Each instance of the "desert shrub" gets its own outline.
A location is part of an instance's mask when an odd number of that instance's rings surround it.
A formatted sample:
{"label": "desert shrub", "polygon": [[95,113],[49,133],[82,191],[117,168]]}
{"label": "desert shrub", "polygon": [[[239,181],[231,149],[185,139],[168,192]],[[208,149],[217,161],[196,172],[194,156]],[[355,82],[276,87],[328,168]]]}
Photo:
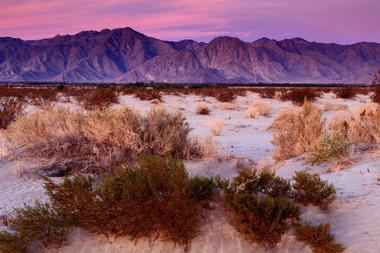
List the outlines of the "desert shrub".
{"label": "desert shrub", "polygon": [[185,151],[188,153],[194,153],[198,152],[201,153],[197,156],[201,156],[205,164],[208,165],[218,159],[220,154],[220,147],[219,143],[214,141],[211,136],[207,136],[202,138],[197,139],[193,145],[191,146],[196,147],[196,151]]}
{"label": "desert shrub", "polygon": [[162,102],[162,96],[159,90],[157,89],[152,88],[148,89],[135,89],[134,92],[135,97],[139,98],[141,100],[153,101],[157,101]]}
{"label": "desert shrub", "polygon": [[299,208],[289,197],[291,194],[291,186],[289,182],[279,177],[275,176],[272,172],[266,171],[259,173],[255,170],[244,169],[240,171],[238,176],[233,179],[225,188],[225,193],[223,199],[226,206],[229,209],[233,219],[237,222],[239,231],[251,241],[272,245],[280,241],[282,235],[288,227],[287,223],[288,219],[298,218],[299,212]]}
{"label": "desert shrub", "polygon": [[289,89],[281,90],[279,95],[279,99],[282,101],[290,101],[294,104],[298,105],[302,105],[303,104],[305,100],[312,102],[314,102],[318,96],[319,98],[322,94],[323,93],[314,88],[291,88]]}
{"label": "desert shrub", "polygon": [[0,233],[0,246],[11,252],[19,252],[10,250],[37,244],[46,248],[53,246],[59,246],[66,238],[72,227],[80,227],[96,234],[102,234],[108,236],[128,236],[133,239],[144,237],[160,238],[177,243],[186,244],[198,233],[200,224],[200,215],[203,210],[204,202],[211,197],[215,185],[213,179],[198,177],[190,179],[181,160],[177,158],[162,158],[150,155],[143,155],[136,165],[127,165],[116,168],[111,175],[106,175],[96,178],[79,175],[66,179],[60,183],[56,183],[46,177],[45,188],[50,199],[50,204],[37,204],[33,207],[27,206],[16,211],[15,217],[12,221],[16,234]]}
{"label": "desert shrub", "polygon": [[274,98],[276,95],[276,89],[274,88],[267,87],[263,88],[259,88],[254,90],[254,92],[257,92],[261,98]]}
{"label": "desert shrub", "polygon": [[106,168],[106,166],[125,158],[132,159],[138,155],[146,152],[164,156],[177,154],[184,158],[192,157],[196,153],[201,156],[200,150],[196,147],[188,136],[191,130],[181,113],[171,113],[161,109],[152,109],[143,115],[125,107],[124,109],[112,109],[89,111],[75,111],[48,109],[37,111],[30,115],[20,116],[4,133],[12,148],[27,147],[25,155],[43,159],[55,160],[59,162],[72,161],[82,162],[87,165],[95,165]]}
{"label": "desert shrub", "polygon": [[298,202],[306,205],[311,204],[318,206],[326,210],[328,206],[336,197],[336,192],[335,187],[327,182],[322,180],[318,175],[314,174],[310,174],[306,172],[300,171],[302,172],[296,172],[294,176],[294,182],[293,186],[294,190],[294,199]]}
{"label": "desert shrub", "polygon": [[336,97],[338,98],[347,99],[351,99],[355,97],[356,97],[357,93],[353,88],[349,87],[346,87],[342,88],[337,88],[333,91]]}
{"label": "desert shrub", "polygon": [[36,201],[35,206],[26,206],[23,208],[19,208],[15,210],[15,217],[11,219],[12,228],[17,232],[13,233],[4,232],[0,234],[0,246],[1,252],[27,252],[28,246],[32,245],[40,247],[61,246],[64,241],[66,240],[67,236],[71,230],[71,222],[68,216],[63,211],[53,207],[49,204],[42,204]]}
{"label": "desert shrub", "polygon": [[274,121],[269,128],[273,133],[273,140],[272,142],[275,146],[274,158],[278,160],[284,160],[301,154],[309,150],[309,149],[319,137],[322,132],[324,125],[324,121],[321,110],[315,105],[307,101],[304,104],[300,109],[296,108],[289,108],[282,112]]}
{"label": "desert shrub", "polygon": [[264,170],[259,172],[255,169],[241,169],[238,174],[231,183],[231,189],[239,189],[249,193],[254,193],[267,194],[273,197],[290,197],[292,194],[292,190],[289,181],[275,175],[275,173],[268,170]]}
{"label": "desert shrub", "polygon": [[201,103],[197,104],[195,109],[197,114],[204,115],[209,115],[210,113],[210,109],[208,105],[204,103]]}
{"label": "desert shrub", "polygon": [[17,234],[15,234],[7,232],[0,231],[0,252],[3,253],[26,253],[27,251],[27,247],[26,245]]}
{"label": "desert shrub", "polygon": [[[58,185],[50,182],[47,188],[50,196],[56,206],[73,214],[77,223],[93,232],[109,235],[128,236],[134,238],[154,236],[158,233],[166,239],[184,243],[196,235],[199,225],[200,206],[193,194],[190,186],[190,180],[182,162],[176,158],[165,159],[149,155],[142,157],[136,166],[124,166],[113,176],[105,177],[96,185],[91,181],[80,179],[83,183],[78,184],[84,189],[78,192],[69,190],[73,183]],[[82,203],[81,198],[85,198],[88,203]],[[66,193],[74,192],[73,196]],[[72,199],[76,200],[73,205]]]}
{"label": "desert shrub", "polygon": [[85,92],[72,93],[71,95],[75,97],[78,102],[86,109],[89,110],[104,109],[111,105],[111,104],[119,102],[118,101],[118,93],[115,89],[107,87],[97,87],[95,88],[89,89]]}
{"label": "desert shrub", "polygon": [[319,164],[333,157],[337,157],[348,156],[350,148],[350,143],[345,133],[343,132],[331,131],[333,132],[327,132],[323,133],[315,143],[311,147],[309,152],[306,157],[306,162],[313,164]]}
{"label": "desert shrub", "polygon": [[213,178],[204,177],[200,176],[196,176],[190,179],[190,190],[192,194],[193,197],[199,201],[208,200],[213,196],[214,190],[216,187],[216,183],[215,183]]}
{"label": "desert shrub", "polygon": [[223,119],[213,119],[210,124],[210,128],[212,133],[216,136],[219,136],[221,132],[223,123]]}
{"label": "desert shrub", "polygon": [[220,109],[227,110],[237,110],[239,109],[239,105],[236,103],[228,102],[224,102],[222,103],[221,103],[220,107],[222,108]]}
{"label": "desert shrub", "polygon": [[248,118],[255,118],[259,116],[263,116],[268,117],[270,116],[272,112],[272,108],[268,103],[262,102],[257,102],[252,104],[248,107],[248,108],[245,113],[245,117]]}
{"label": "desert shrub", "polygon": [[333,235],[331,233],[331,229],[329,224],[321,224],[317,226],[313,226],[310,224],[301,224],[299,223],[295,225],[295,230],[297,239],[308,244],[312,247],[314,253],[340,253],[344,251],[344,246],[336,242]]}
{"label": "desert shrub", "polygon": [[16,116],[21,114],[24,108],[24,98],[6,97],[4,98],[0,98],[0,129],[6,129],[16,118]]}

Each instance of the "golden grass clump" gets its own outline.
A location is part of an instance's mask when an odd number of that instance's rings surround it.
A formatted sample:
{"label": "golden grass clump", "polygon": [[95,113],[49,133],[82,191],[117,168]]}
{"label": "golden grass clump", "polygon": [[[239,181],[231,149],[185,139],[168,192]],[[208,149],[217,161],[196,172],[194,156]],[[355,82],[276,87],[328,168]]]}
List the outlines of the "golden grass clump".
{"label": "golden grass clump", "polygon": [[197,114],[204,115],[209,115],[211,110],[210,110],[209,106],[205,103],[198,103],[196,106],[195,110]]}
{"label": "golden grass clump", "polygon": [[214,141],[211,136],[205,136],[207,137],[200,138],[197,142],[196,146],[198,147],[199,151],[202,155],[203,161],[206,165],[208,165],[217,160],[220,156],[220,147],[219,143]]}
{"label": "golden grass clump", "polygon": [[257,102],[252,104],[248,107],[248,108],[245,113],[245,117],[248,118],[255,118],[259,116],[263,116],[268,117],[270,116],[272,112],[272,108],[268,103],[264,102]]}
{"label": "golden grass clump", "polygon": [[301,108],[292,107],[285,110],[277,117],[269,128],[273,133],[273,139],[272,143],[275,145],[274,158],[277,160],[285,160],[299,155],[309,150],[310,146],[317,140],[322,132],[325,120],[322,117],[322,112],[315,104],[305,101]]}
{"label": "golden grass clump", "polygon": [[223,123],[225,121],[222,119],[213,119],[210,124],[210,128],[212,133],[216,136],[219,136],[221,132]]}
{"label": "golden grass clump", "polygon": [[112,109],[88,111],[83,110],[75,112],[63,109],[49,109],[39,110],[30,115],[21,116],[12,124],[3,133],[13,150],[24,147],[25,154],[36,158],[60,161],[78,161],[93,165],[106,166],[120,159],[128,159],[142,153],[150,153],[163,156],[172,155],[178,155],[184,158],[200,155],[194,143],[188,136],[190,129],[181,112],[171,113],[163,109],[153,108],[144,115],[128,108]]}
{"label": "golden grass clump", "polygon": [[327,101],[323,104],[322,109],[324,111],[334,111],[332,110],[339,111],[344,111],[348,110],[348,106],[345,104],[339,104],[333,103],[329,101]]}
{"label": "golden grass clump", "polygon": [[380,108],[375,104],[369,103],[367,104],[363,104],[356,108],[354,113],[350,112],[335,113],[329,123],[329,129],[333,130],[342,131],[347,135],[350,142],[356,144],[380,144]]}
{"label": "golden grass clump", "polygon": [[237,110],[239,109],[239,105],[237,103],[231,102],[224,102],[220,104],[220,108],[224,110]]}

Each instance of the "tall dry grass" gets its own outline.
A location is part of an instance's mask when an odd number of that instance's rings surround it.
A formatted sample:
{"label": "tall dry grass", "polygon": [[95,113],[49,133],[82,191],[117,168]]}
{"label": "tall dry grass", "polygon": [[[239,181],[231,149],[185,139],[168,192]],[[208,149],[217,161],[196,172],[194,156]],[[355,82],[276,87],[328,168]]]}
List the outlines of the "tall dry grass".
{"label": "tall dry grass", "polygon": [[301,108],[291,107],[280,113],[280,114],[274,121],[269,128],[273,133],[273,144],[275,145],[274,158],[277,160],[284,160],[301,154],[307,151],[315,142],[323,131],[325,121],[322,117],[322,112],[315,104],[305,101]]}
{"label": "tall dry grass", "polygon": [[188,136],[191,130],[180,112],[171,113],[161,108],[153,108],[144,115],[128,108],[120,109],[112,109],[88,111],[84,110],[74,112],[64,109],[54,109],[50,108],[36,111],[30,115],[19,116],[3,133],[13,150],[23,148],[24,154],[36,158],[59,161],[65,161],[72,160],[102,166],[106,166],[124,159],[131,159],[142,153],[149,153],[162,156],[177,155],[183,158],[200,157],[201,153],[197,143]]}

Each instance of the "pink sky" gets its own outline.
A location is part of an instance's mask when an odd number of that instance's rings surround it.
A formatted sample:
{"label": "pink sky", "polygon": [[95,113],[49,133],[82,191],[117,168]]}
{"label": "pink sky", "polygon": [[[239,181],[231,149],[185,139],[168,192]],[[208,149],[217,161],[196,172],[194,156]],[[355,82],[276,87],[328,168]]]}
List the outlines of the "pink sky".
{"label": "pink sky", "polygon": [[190,38],[200,41],[208,41],[214,37],[224,35],[235,36],[247,41],[252,41],[262,37],[278,39],[300,37],[313,41],[341,43],[345,44],[366,41],[380,42],[380,0],[172,0],[168,1],[158,0],[52,0],[0,0],[0,37],[8,36],[26,39],[36,39],[50,37],[60,34],[72,34],[85,30],[99,30],[106,28],[131,27],[147,35],[168,40],[178,40]]}

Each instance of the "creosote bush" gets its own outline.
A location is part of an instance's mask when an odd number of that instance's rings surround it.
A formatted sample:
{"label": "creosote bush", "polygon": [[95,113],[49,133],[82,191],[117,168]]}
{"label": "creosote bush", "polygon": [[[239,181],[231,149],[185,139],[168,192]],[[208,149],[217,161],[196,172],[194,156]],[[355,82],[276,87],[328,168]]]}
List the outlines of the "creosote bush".
{"label": "creosote bush", "polygon": [[299,218],[300,210],[298,205],[303,204],[307,205],[310,203],[325,208],[328,206],[335,197],[335,191],[334,187],[321,180],[318,175],[312,175],[301,171],[294,176],[295,182],[292,186],[289,181],[277,176],[272,172],[265,170],[259,173],[256,169],[242,169],[234,179],[220,184],[224,191],[223,200],[233,219],[237,224],[237,228],[245,237],[254,242],[259,242],[268,245],[273,245],[279,242],[282,236],[291,224],[295,224]]}
{"label": "creosote bush", "polygon": [[304,242],[309,244],[312,248],[314,253],[340,253],[344,251],[344,246],[336,242],[333,236],[330,231],[331,229],[329,224],[321,224],[317,226],[313,226],[310,224],[303,224],[298,223],[295,226],[296,235],[297,239]]}
{"label": "creosote bush", "polygon": [[231,212],[232,216],[237,223],[238,228],[241,233],[250,240],[256,242],[260,242],[267,245],[273,245],[279,242],[283,233],[287,230],[288,226],[287,221],[298,217],[299,213],[299,208],[289,196],[291,195],[291,186],[289,182],[281,178],[274,175],[274,173],[267,171],[259,173],[255,170],[246,169],[241,171],[237,177],[233,179],[225,189],[224,201],[226,206]]}
{"label": "creosote bush", "polygon": [[305,101],[301,108],[289,108],[282,112],[274,121],[269,128],[273,133],[273,139],[272,143],[275,145],[274,158],[277,160],[285,160],[299,155],[305,152],[309,151],[310,147],[317,141],[322,132],[325,121],[322,117],[322,111],[317,106],[312,103]]}
{"label": "creosote bush", "polygon": [[327,132],[323,133],[320,137],[311,147],[306,157],[306,162],[313,164],[319,164],[333,157],[343,157],[348,155],[350,150],[350,143],[345,133],[343,132],[331,131],[333,132]]}
{"label": "creosote bush", "polygon": [[293,186],[294,190],[294,198],[296,201],[305,205],[310,204],[320,207],[327,210],[329,204],[336,198],[336,192],[335,187],[327,182],[322,180],[317,174],[310,174],[302,171],[300,172],[296,172],[294,176],[294,182]]}
{"label": "creosote bush", "polygon": [[211,198],[215,185],[212,179],[198,177],[190,179],[180,159],[176,158],[161,158],[150,155],[143,155],[137,165],[128,165],[120,167],[111,175],[104,175],[97,179],[78,175],[72,178],[67,178],[61,183],[56,183],[46,178],[45,188],[52,204],[37,204],[33,207],[25,207],[17,210],[12,222],[14,224],[15,234],[5,233],[0,234],[0,246],[11,252],[19,252],[11,249],[20,249],[20,253],[25,251],[20,244],[21,241],[25,247],[36,244],[45,247],[58,246],[67,239],[67,235],[73,227],[80,227],[96,234],[102,234],[108,236],[127,236],[133,239],[145,237],[159,237],[166,240],[186,245],[198,232],[201,221],[200,216],[202,210],[203,202]]}

